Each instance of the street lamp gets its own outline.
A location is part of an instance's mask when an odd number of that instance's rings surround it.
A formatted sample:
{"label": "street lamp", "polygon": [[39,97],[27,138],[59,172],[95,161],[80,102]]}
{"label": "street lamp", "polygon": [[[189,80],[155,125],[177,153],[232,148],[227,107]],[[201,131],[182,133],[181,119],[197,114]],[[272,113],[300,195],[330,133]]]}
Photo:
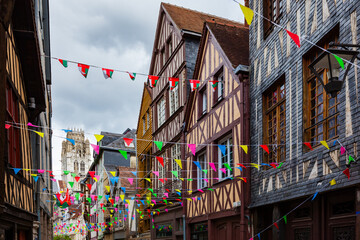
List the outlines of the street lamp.
{"label": "street lamp", "polygon": [[[330,48],[320,54],[309,66],[309,67],[312,72],[317,78],[323,86],[326,92],[334,98],[341,89],[344,81],[352,64],[348,64],[344,75],[342,79],[339,79],[340,70],[341,66],[339,62],[336,58],[335,55],[342,59],[344,59],[352,63],[353,63],[359,52],[347,49],[347,47],[355,47],[360,48],[360,45],[342,44],[331,44],[331,46],[344,48],[342,49],[334,48]],[[325,85],[317,69],[327,69],[328,83]]]}

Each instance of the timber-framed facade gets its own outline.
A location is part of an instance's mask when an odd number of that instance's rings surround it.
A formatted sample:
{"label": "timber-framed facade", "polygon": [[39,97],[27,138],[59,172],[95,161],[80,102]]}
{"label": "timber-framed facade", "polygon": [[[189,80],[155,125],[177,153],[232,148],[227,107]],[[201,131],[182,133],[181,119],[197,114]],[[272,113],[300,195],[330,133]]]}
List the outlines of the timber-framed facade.
{"label": "timber-framed facade", "polygon": [[[202,80],[198,90],[191,93],[186,110],[186,142],[197,146],[195,155],[190,150],[186,152],[185,179],[193,179],[186,182],[184,189],[186,189],[184,208],[186,212],[186,239],[248,239],[249,233],[246,216],[250,215],[246,207],[249,203],[249,182],[245,183],[247,177],[245,169],[241,171],[238,164],[246,164],[250,160],[244,154],[239,146],[248,141],[249,105],[247,100],[248,92],[248,71],[249,57],[248,41],[249,31],[247,26],[238,23],[226,24],[219,22],[208,21],[204,25],[193,79]],[[235,72],[238,67],[245,70],[240,73]],[[224,149],[223,153],[217,145],[222,145]],[[197,161],[201,169],[193,163]]]}
{"label": "timber-framed facade", "polygon": [[[252,71],[250,78],[251,126],[251,163],[260,164],[259,169],[252,168],[251,203],[254,236],[293,209],[303,201],[318,192],[316,199],[307,202],[287,216],[287,223],[283,220],[278,222],[278,229],[274,225],[261,234],[261,239],[360,239],[359,217],[356,213],[360,210],[359,165],[350,163],[350,179],[343,172],[349,165],[349,155],[356,159],[359,155],[359,120],[359,110],[357,103],[359,98],[358,75],[359,68],[351,67],[342,89],[335,98],[330,98],[310,73],[308,66],[322,50],[306,41],[302,41],[299,49],[284,30],[275,26],[269,27],[265,19],[256,16],[250,28],[250,58]],[[333,1],[329,0],[319,1],[312,0],[300,1],[278,1],[256,0],[250,2],[250,8],[263,14],[272,2],[277,2],[276,23],[319,46],[327,48],[332,41],[347,44],[359,44],[359,19],[360,5],[358,1]],[[271,158],[258,145],[276,143],[270,148]],[[262,166],[267,161],[282,163],[280,168]],[[273,91],[273,104],[266,101],[269,92]],[[276,85],[280,88],[284,82],[284,88],[275,95],[273,90]],[[325,148],[319,141],[327,141],[329,149]],[[269,117],[272,111],[279,107],[279,112]],[[346,149],[346,153],[341,154],[341,145]],[[323,71],[324,82],[327,81],[326,71]],[[337,183],[333,185],[328,184],[333,178]],[[313,151],[303,143],[311,144]],[[345,71],[340,71],[341,79]]]}

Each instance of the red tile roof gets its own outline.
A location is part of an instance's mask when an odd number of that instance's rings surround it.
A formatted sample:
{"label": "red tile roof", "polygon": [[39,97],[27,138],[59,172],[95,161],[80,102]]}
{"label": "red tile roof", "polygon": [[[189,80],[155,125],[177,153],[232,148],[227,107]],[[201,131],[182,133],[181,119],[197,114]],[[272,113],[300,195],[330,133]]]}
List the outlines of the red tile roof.
{"label": "red tile roof", "polygon": [[166,3],[161,3],[162,5],[168,13],[179,29],[186,30],[198,33],[202,33],[203,25],[206,20],[209,20],[217,22],[221,22],[227,24],[234,24],[238,23],[224,18],[223,18],[213,15],[204,13],[189,9]]}

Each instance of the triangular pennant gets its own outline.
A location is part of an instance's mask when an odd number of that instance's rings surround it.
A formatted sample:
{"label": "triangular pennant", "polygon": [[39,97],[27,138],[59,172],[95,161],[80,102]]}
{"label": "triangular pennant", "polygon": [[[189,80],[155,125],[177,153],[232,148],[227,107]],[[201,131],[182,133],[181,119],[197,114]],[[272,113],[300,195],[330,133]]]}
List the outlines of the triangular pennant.
{"label": "triangular pennant", "polygon": [[179,79],[180,78],[175,78],[169,77],[170,86],[170,90],[174,90],[177,85],[178,85]]}
{"label": "triangular pennant", "polygon": [[136,77],[136,73],[133,73],[127,72],[129,75],[130,79],[134,81]]}
{"label": "triangular pennant", "polygon": [[8,124],[5,124],[5,128],[8,129],[12,126]]}
{"label": "triangular pennant", "polygon": [[37,182],[39,177],[37,176],[33,176],[33,177],[35,181],[36,182]]}
{"label": "triangular pennant", "polygon": [[159,77],[160,76],[156,76],[148,75],[149,83],[150,87],[152,88],[156,87]]}
{"label": "triangular pennant", "polygon": [[63,67],[67,68],[68,66],[68,61],[67,60],[59,59],[58,58],[59,62],[63,65]]}
{"label": "triangular pennant", "polygon": [[311,201],[313,201],[316,197],[318,194],[318,192],[316,192],[313,197]]}
{"label": "triangular pennant", "polygon": [[191,90],[192,92],[199,88],[200,84],[200,80],[189,80],[191,88]]}
{"label": "triangular pennant", "polygon": [[216,172],[217,171],[215,167],[215,163],[209,162],[210,167]]}
{"label": "triangular pennant", "polygon": [[133,141],[133,139],[127,138],[123,138],[124,142],[125,142],[125,146],[130,147],[130,146]]}
{"label": "triangular pennant", "polygon": [[128,159],[128,155],[127,151],[122,150],[118,150],[126,160]]}
{"label": "triangular pennant", "polygon": [[343,172],[348,178],[349,180],[350,176],[350,173],[349,168],[346,168]]}
{"label": "triangular pennant", "polygon": [[267,152],[269,155],[269,149],[267,145],[260,145],[261,148],[263,148],[263,150]]}
{"label": "triangular pennant", "polygon": [[223,165],[229,170],[232,171],[232,169],[228,163],[224,163]]}
{"label": "triangular pennant", "polygon": [[224,168],[219,168],[219,170],[221,170],[225,175],[226,173],[226,169]]}
{"label": "triangular pennant", "polygon": [[279,230],[279,226],[278,226],[277,222],[274,222],[274,226]]}
{"label": "triangular pennant", "polygon": [[76,177],[76,173],[71,173],[71,175],[74,179]]}
{"label": "triangular pennant", "polygon": [[22,169],[20,168],[13,168],[15,175],[19,173],[18,172]]}
{"label": "triangular pennant", "polygon": [[336,184],[336,180],[334,179],[333,178],[330,182],[331,187],[332,186]]}
{"label": "triangular pennant", "polygon": [[74,139],[67,138],[65,139],[73,144],[71,145],[75,145],[75,140]]}
{"label": "triangular pennant", "polygon": [[64,129],[60,129],[66,133],[71,132],[72,132],[72,130]]}
{"label": "triangular pennant", "polygon": [[243,4],[239,4],[242,11],[244,15],[246,21],[249,26],[251,25],[253,18],[254,14],[253,10],[247,7],[242,5]]}
{"label": "triangular pennant", "polygon": [[162,157],[160,157],[156,156],[157,161],[164,167],[164,161]]}
{"label": "triangular pennant", "polygon": [[114,70],[110,69],[102,68],[102,69],[104,76],[105,79],[112,78],[112,77]]}
{"label": "triangular pennant", "polygon": [[90,191],[91,191],[92,185],[90,184],[86,184],[89,190]]}
{"label": "triangular pennant", "polygon": [[74,182],[68,182],[71,188],[73,188]]}
{"label": "triangular pennant", "polygon": [[159,172],[157,171],[153,171],[153,175],[154,174],[159,177]]}
{"label": "triangular pennant", "polygon": [[68,175],[70,172],[71,171],[65,170],[63,171],[64,175]]}
{"label": "triangular pennant", "polygon": [[313,149],[310,142],[304,142],[304,146],[305,144],[310,150],[314,150]]}
{"label": "triangular pennant", "polygon": [[320,141],[321,144],[328,149],[329,149],[329,147],[326,141]]}
{"label": "triangular pennant", "polygon": [[174,159],[174,161],[178,164],[181,169],[182,169],[182,163],[181,159]]}
{"label": "triangular pennant", "polygon": [[110,171],[110,172],[114,178],[116,176],[116,172],[114,171]]}
{"label": "triangular pennant", "polygon": [[110,186],[105,186],[106,189],[109,193],[110,191]]}
{"label": "triangular pennant", "polygon": [[283,162],[282,162],[276,167],[279,169],[280,169],[283,164]]}
{"label": "triangular pennant", "polygon": [[78,67],[80,72],[85,78],[87,77],[90,66],[85,64],[82,64],[78,63]]}
{"label": "triangular pennant", "polygon": [[98,156],[99,154],[99,150],[100,146],[98,145],[91,144],[92,147],[97,154]]}
{"label": "triangular pennant", "polygon": [[80,177],[78,176],[75,177],[76,182],[78,182],[80,179]]}
{"label": "triangular pennant", "polygon": [[137,172],[132,171],[131,173],[136,176],[137,176]]}
{"label": "triangular pennant", "polygon": [[202,170],[200,163],[197,161],[193,161],[194,164],[201,170]]}
{"label": "triangular pennant", "polygon": [[341,154],[342,156],[346,151],[346,150],[342,145],[340,150]]}
{"label": "triangular pennant", "polygon": [[94,134],[95,139],[96,137],[97,142],[99,142],[103,139],[104,135]]}
{"label": "triangular pennant", "polygon": [[171,172],[177,179],[178,176],[178,172],[176,171],[171,171]]}
{"label": "triangular pennant", "polygon": [[95,171],[90,171],[88,172],[92,179],[94,177],[95,173]]}
{"label": "triangular pennant", "polygon": [[209,83],[211,84],[213,91],[214,92],[215,92],[218,86],[219,82],[218,80],[210,80]]}
{"label": "triangular pennant", "polygon": [[287,224],[287,216],[286,215],[284,216],[283,217],[285,224]]}
{"label": "triangular pennant", "polygon": [[341,68],[344,69],[344,63],[342,59],[336,55],[334,54],[332,54],[338,62]]}
{"label": "triangular pennant", "polygon": [[349,156],[349,161],[348,162],[349,164],[354,161],[355,162],[354,158],[350,155]]}
{"label": "triangular pennant", "polygon": [[29,122],[28,123],[27,125],[31,127],[35,127],[38,128],[40,127]]}
{"label": "triangular pennant", "polygon": [[128,178],[128,180],[131,186],[133,183],[133,178]]}
{"label": "triangular pennant", "polygon": [[295,43],[300,49],[301,44],[300,46],[300,39],[298,35],[287,30],[286,30],[291,39],[295,42]]}
{"label": "triangular pennant", "polygon": [[159,141],[154,141],[155,145],[158,147],[159,151],[161,151],[163,144],[163,142]]}
{"label": "triangular pennant", "polygon": [[223,155],[226,155],[226,146],[224,145],[218,145],[218,146],[221,151]]}
{"label": "triangular pennant", "polygon": [[201,170],[206,174],[208,173],[208,170],[206,169]]}
{"label": "triangular pennant", "polygon": [[151,183],[151,179],[150,178],[146,178],[144,179]]}
{"label": "triangular pennant", "polygon": [[194,156],[195,156],[196,152],[196,144],[187,144],[191,151]]}
{"label": "triangular pennant", "polygon": [[40,136],[42,139],[44,137],[44,133],[43,132],[33,131]]}
{"label": "triangular pennant", "polygon": [[259,169],[259,164],[251,163],[250,164],[251,166],[256,168]]}
{"label": "triangular pennant", "polygon": [[247,155],[248,152],[248,146],[246,145],[240,145],[240,146]]}

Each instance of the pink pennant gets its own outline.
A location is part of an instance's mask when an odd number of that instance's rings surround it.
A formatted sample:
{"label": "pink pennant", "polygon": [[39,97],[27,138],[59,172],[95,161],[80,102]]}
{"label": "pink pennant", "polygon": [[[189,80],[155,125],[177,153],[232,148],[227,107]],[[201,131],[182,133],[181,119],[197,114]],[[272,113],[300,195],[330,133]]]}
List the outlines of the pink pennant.
{"label": "pink pennant", "polygon": [[125,208],[128,208],[128,204],[125,204]]}
{"label": "pink pennant", "polygon": [[166,212],[168,212],[168,209],[165,209]]}
{"label": "pink pennant", "polygon": [[96,153],[99,155],[99,146],[97,145],[91,144],[91,145]]}
{"label": "pink pennant", "polygon": [[205,192],[201,189],[198,189],[198,191],[202,192],[203,193]]}
{"label": "pink pennant", "polygon": [[156,204],[156,200],[152,200],[153,203]]}
{"label": "pink pennant", "polygon": [[115,212],[119,211],[118,210],[118,208],[115,208]]}
{"label": "pink pennant", "polygon": [[157,171],[153,171],[154,174],[159,177],[159,172]]}
{"label": "pink pennant", "polygon": [[38,127],[40,126],[34,125],[31,123],[29,121],[27,125],[31,127]]}
{"label": "pink pennant", "polygon": [[8,129],[12,126],[8,124],[5,124],[5,128]]}
{"label": "pink pennant", "polygon": [[120,201],[119,200],[119,197],[117,195],[115,198],[116,202]]}
{"label": "pink pennant", "polygon": [[164,193],[164,194],[168,199],[168,193]]}
{"label": "pink pennant", "polygon": [[213,179],[218,180],[220,179],[216,177],[216,178]]}
{"label": "pink pennant", "polygon": [[210,167],[216,172],[217,171],[215,167],[215,163],[209,162]]}
{"label": "pink pennant", "polygon": [[100,180],[100,176],[98,175],[95,175],[94,178],[97,178],[95,179],[99,181]]}
{"label": "pink pennant", "polygon": [[56,182],[56,179],[53,179],[52,177],[51,181]]}
{"label": "pink pennant", "polygon": [[124,141],[127,147],[131,146],[130,145],[133,141],[133,139],[127,138],[123,138]]}
{"label": "pink pennant", "polygon": [[45,171],[46,170],[39,169],[38,172],[39,174],[43,174]]}
{"label": "pink pennant", "polygon": [[225,174],[226,174],[226,169],[224,168],[220,168],[221,171]]}
{"label": "pink pennant", "polygon": [[188,146],[195,157],[196,151],[196,144],[188,144]]}
{"label": "pink pennant", "polygon": [[128,180],[131,186],[133,183],[133,178],[128,178]]}
{"label": "pink pennant", "polygon": [[343,155],[346,151],[346,150],[342,145],[341,147],[341,155]]}
{"label": "pink pennant", "polygon": [[298,35],[287,30],[286,30],[288,34],[298,47],[300,48],[300,39]]}
{"label": "pink pennant", "polygon": [[203,179],[204,181],[209,182],[208,179]]}

